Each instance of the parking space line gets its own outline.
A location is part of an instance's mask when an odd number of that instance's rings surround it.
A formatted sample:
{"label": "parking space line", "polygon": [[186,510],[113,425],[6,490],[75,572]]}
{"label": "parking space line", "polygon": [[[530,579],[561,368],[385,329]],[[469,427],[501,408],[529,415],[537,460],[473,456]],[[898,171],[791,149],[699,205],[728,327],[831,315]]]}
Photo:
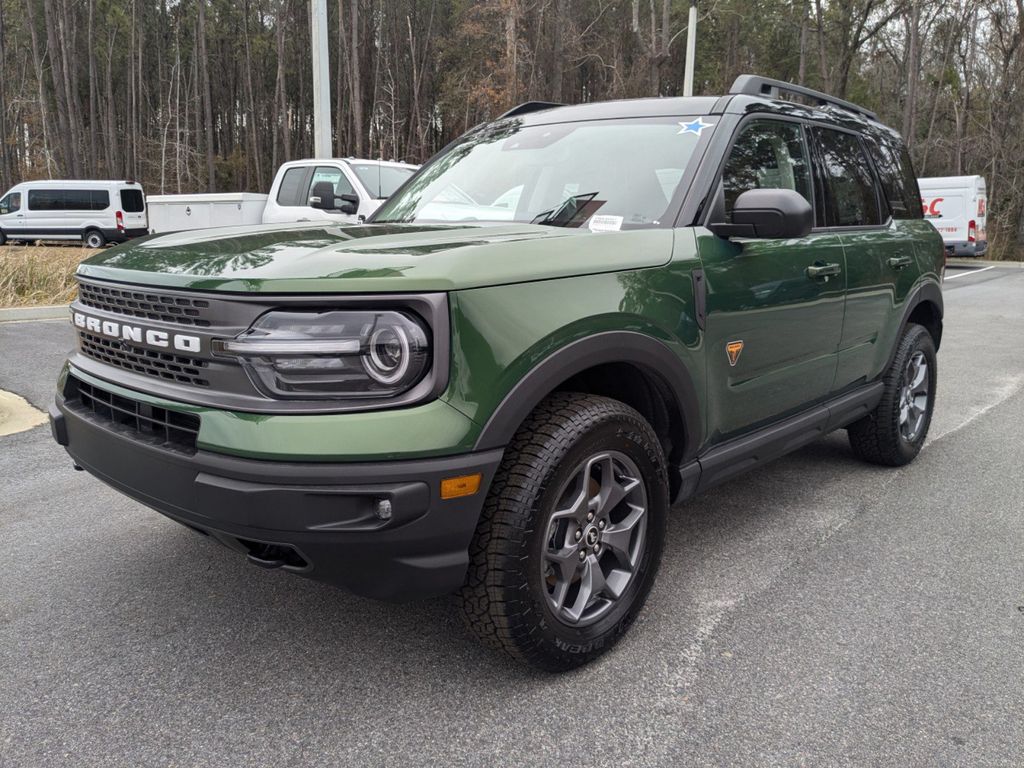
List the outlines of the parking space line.
{"label": "parking space line", "polygon": [[969,274],[978,274],[995,268],[993,265],[978,269],[969,269],[954,275],[947,274],[943,280],[953,280]]}

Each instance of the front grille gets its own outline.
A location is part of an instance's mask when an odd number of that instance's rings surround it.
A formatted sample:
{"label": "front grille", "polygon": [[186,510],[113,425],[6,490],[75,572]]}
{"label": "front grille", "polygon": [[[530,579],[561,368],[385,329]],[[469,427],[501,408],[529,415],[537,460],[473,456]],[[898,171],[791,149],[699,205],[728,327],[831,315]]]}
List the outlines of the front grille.
{"label": "front grille", "polygon": [[79,279],[79,299],[85,306],[131,317],[195,327],[209,327],[211,323],[207,315],[210,304],[207,300],[146,290],[132,290],[91,283]]}
{"label": "front grille", "polygon": [[145,444],[190,455],[196,454],[200,418],[196,415],[154,406],[112,393],[69,375],[65,389],[65,405],[85,418]]}
{"label": "front grille", "polygon": [[79,329],[80,350],[84,354],[101,362],[130,371],[181,383],[204,387],[210,386],[208,380],[204,378],[203,369],[208,367],[208,361],[192,357],[146,349],[132,346],[126,342],[104,338]]}

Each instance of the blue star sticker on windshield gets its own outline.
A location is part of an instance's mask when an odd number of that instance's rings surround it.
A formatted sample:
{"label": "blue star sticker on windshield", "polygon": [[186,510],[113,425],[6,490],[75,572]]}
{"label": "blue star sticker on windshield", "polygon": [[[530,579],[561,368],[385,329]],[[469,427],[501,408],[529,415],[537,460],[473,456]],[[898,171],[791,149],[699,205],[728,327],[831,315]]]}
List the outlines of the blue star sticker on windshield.
{"label": "blue star sticker on windshield", "polygon": [[677,134],[682,134],[691,133],[699,137],[704,129],[712,127],[716,124],[712,123],[705,123],[702,117],[698,117],[697,119],[688,123],[679,122],[681,129]]}

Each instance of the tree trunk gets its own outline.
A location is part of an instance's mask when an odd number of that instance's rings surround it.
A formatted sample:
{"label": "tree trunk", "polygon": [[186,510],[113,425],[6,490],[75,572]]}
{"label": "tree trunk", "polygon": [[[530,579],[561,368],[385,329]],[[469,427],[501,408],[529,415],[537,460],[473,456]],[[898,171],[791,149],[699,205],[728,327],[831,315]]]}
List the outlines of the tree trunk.
{"label": "tree trunk", "polygon": [[206,0],[198,0],[199,48],[199,63],[203,104],[205,140],[207,182],[207,191],[213,194],[216,190],[216,182],[214,158],[212,106],[207,45],[205,10]]}
{"label": "tree trunk", "polygon": [[360,70],[359,27],[359,0],[350,0],[351,14],[351,43],[349,48],[350,60],[349,73],[355,144],[355,154],[360,157],[364,157],[364,130],[362,84]]}
{"label": "tree trunk", "polygon": [[906,101],[904,108],[902,132],[909,149],[913,149],[916,137],[917,97],[917,86],[920,69],[919,37],[920,31],[920,0],[913,0],[911,4],[909,21],[910,27],[907,55],[906,80]]}
{"label": "tree trunk", "polygon": [[[255,177],[256,189],[263,190],[263,178],[258,147],[258,139],[256,125],[256,110],[252,75],[253,65],[251,53],[249,12],[249,0],[245,0],[244,7],[245,76],[245,82],[248,104],[248,114],[247,119],[249,139],[249,151],[250,159],[246,166],[247,170],[251,162],[255,171]],[[251,184],[247,179],[246,186],[251,189]]]}

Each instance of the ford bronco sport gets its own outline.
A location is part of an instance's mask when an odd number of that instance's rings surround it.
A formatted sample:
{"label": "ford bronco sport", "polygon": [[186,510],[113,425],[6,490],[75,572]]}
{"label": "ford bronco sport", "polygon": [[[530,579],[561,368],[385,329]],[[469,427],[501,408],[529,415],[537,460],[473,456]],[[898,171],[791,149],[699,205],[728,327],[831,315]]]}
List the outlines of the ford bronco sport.
{"label": "ford bronco sport", "polygon": [[[876,464],[903,466],[918,454],[930,426],[942,325],[943,241],[923,215],[916,181],[903,141],[866,109],[797,86],[744,75],[725,97],[647,99],[569,106],[529,103],[466,133],[419,171],[364,225],[274,225],[161,235],[91,257],[78,269],[79,295],[70,310],[78,344],[60,376],[51,427],[75,464],[147,506],[241,553],[258,566],[300,573],[375,598],[400,600],[457,591],[469,626],[485,643],[544,669],[569,670],[604,653],[637,617],[656,575],[670,506],[843,427],[857,456]],[[341,207],[322,189],[317,204]]]}

